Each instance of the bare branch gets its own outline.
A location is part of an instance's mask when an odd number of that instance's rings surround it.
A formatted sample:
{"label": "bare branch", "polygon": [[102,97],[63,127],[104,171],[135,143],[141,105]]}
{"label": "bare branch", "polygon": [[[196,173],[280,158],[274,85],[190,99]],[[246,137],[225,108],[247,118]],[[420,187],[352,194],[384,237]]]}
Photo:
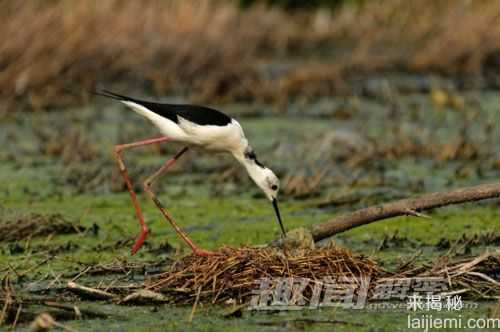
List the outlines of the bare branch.
{"label": "bare branch", "polygon": [[318,241],[353,228],[368,224],[376,221],[403,215],[410,215],[422,217],[428,216],[420,212],[444,206],[500,197],[500,183],[492,183],[457,189],[447,192],[425,194],[420,197],[400,200],[366,208],[338,216],[322,224],[317,225],[312,227],[312,234],[315,241]]}
{"label": "bare branch", "polygon": [[102,299],[104,300],[108,299],[112,299],[116,296],[115,295],[101,290],[84,286],[83,286],[71,281],[67,283],[67,289],[72,292],[81,296],[90,298],[95,299]]}

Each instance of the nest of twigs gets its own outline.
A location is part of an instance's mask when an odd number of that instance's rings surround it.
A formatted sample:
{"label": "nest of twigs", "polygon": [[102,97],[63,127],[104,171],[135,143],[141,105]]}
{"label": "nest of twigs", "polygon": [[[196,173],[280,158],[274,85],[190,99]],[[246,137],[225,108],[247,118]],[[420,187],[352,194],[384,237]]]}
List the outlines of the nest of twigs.
{"label": "nest of twigs", "polygon": [[346,277],[355,280],[369,276],[373,277],[379,274],[380,270],[375,262],[366,257],[335,246],[320,249],[298,249],[285,251],[273,248],[222,248],[219,255],[209,257],[187,256],[173,264],[168,271],[152,278],[146,284],[147,289],[160,292],[174,298],[176,303],[192,303],[197,297],[200,302],[220,303],[229,300],[241,303],[248,301],[257,286],[257,282],[263,278],[307,278],[313,280],[331,277]]}
{"label": "nest of twigs", "polygon": [[[346,278],[361,286],[367,278],[372,281],[367,286],[368,298],[377,299],[377,291],[387,283],[406,283],[414,285],[425,280],[441,280],[444,284],[441,290],[436,289],[430,293],[456,294],[475,299],[500,299],[500,283],[499,277],[500,251],[487,252],[475,257],[464,258],[450,263],[448,256],[444,256],[431,266],[425,265],[417,267],[410,263],[395,272],[384,271],[372,260],[366,257],[335,246],[326,248],[316,249],[298,249],[286,251],[270,248],[244,248],[236,249],[227,247],[220,250],[220,255],[207,258],[189,255],[171,265],[167,271],[151,278],[145,284],[145,290],[162,293],[162,301],[180,304],[189,304],[197,301],[205,303],[223,303],[227,301],[239,303],[247,303],[259,288],[259,283],[264,278],[274,279],[279,278],[302,278],[314,281],[308,285],[304,293],[307,300],[315,283],[334,278],[339,280]],[[402,298],[388,294],[387,299]],[[405,297],[416,290],[412,289]]]}
{"label": "nest of twigs", "polygon": [[[242,304],[231,307],[240,310],[247,305],[252,309],[252,301],[259,290],[258,281],[263,278],[288,280],[302,278],[313,281],[311,285],[339,278],[345,278],[365,286],[369,300],[406,300],[412,295],[421,292],[410,286],[405,293],[399,292],[397,286],[411,285],[424,279],[445,281],[446,287],[432,289],[431,294],[444,296],[459,295],[465,299],[500,300],[500,251],[488,251],[478,255],[449,262],[450,256],[443,256],[431,265],[414,265],[413,259],[403,265],[395,272],[384,271],[368,258],[334,246],[318,249],[298,249],[285,251],[271,248],[219,248],[220,255],[211,257],[187,256],[170,265],[166,272],[154,276],[145,282],[130,283],[129,275],[140,268],[138,264],[116,261],[111,264],[100,264],[77,273],[78,279],[87,274],[100,274],[121,275],[126,277],[126,283],[117,282],[118,278],[110,278],[108,283],[101,281],[96,285],[83,285],[69,280],[66,287],[52,286],[46,288],[27,290],[25,286],[16,288],[12,280],[15,274],[7,273],[0,283],[0,324],[7,323],[14,327],[19,323],[32,321],[42,308],[58,320],[89,318],[106,318],[108,314],[93,307],[89,309],[84,302],[75,305],[73,295],[87,301],[106,301],[125,305],[136,304],[156,305],[162,303],[181,304],[192,304],[194,309],[197,303],[211,303]],[[302,293],[305,305],[311,304],[311,288]],[[152,267],[151,263],[146,263],[142,268]],[[154,270],[158,268],[158,263],[154,263]],[[77,279],[71,274],[70,280]]]}

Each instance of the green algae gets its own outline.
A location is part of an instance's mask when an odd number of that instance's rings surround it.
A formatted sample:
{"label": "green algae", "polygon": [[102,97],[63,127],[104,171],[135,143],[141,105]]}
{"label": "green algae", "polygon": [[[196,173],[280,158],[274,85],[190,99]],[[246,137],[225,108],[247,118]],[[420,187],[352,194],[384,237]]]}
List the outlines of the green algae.
{"label": "green algae", "polygon": [[[2,274],[28,270],[32,266],[43,263],[18,281],[21,285],[79,272],[86,264],[109,262],[118,259],[140,262],[163,260],[189,252],[146,195],[139,193],[146,220],[152,231],[144,248],[136,256],[130,256],[131,243],[140,230],[128,194],[123,190],[111,153],[113,144],[148,137],[150,126],[132,114],[119,109],[93,109],[23,115],[1,125],[12,136],[0,134],[0,141],[8,148],[0,154],[0,219],[15,215],[60,213],[66,218],[89,229],[85,232],[18,241],[16,251],[12,243],[0,243],[0,270]],[[222,183],[212,175],[222,164],[225,170],[237,165],[227,156],[210,156],[194,150],[183,164],[154,185],[160,199],[180,224],[201,247],[215,249],[223,245],[236,246],[264,244],[280,236],[271,205],[253,185],[241,169],[228,183]],[[403,156],[383,161],[375,160],[370,164],[351,170],[359,173],[363,181],[350,181],[348,169],[327,160],[332,171],[327,187],[321,188],[319,196],[296,198],[284,196],[281,201],[282,215],[287,229],[311,226],[347,211],[399,197],[485,181],[498,176],[498,166],[491,162],[486,169],[476,160],[437,161],[430,157]],[[187,322],[192,308],[165,306],[126,307],[102,303],[83,304],[96,305],[101,310],[110,311],[110,318],[66,322],[69,326],[81,331],[101,329],[138,331],[177,330],[187,327],[197,331],[280,330],[352,330],[389,331],[406,329],[407,312],[355,311],[355,320],[351,310],[337,309],[305,310],[297,312],[263,313],[259,312],[245,313],[242,318],[223,318],[221,307],[199,306],[192,323]],[[486,232],[498,232],[500,213],[495,202],[485,202],[443,208],[428,213],[432,219],[400,217],[374,223],[337,235],[331,239],[346,248],[372,256],[385,268],[390,269],[415,256],[418,262],[430,263],[441,255],[450,253],[450,248],[442,248],[438,244],[443,238],[453,243],[463,237]],[[314,161],[325,163],[321,156],[312,161],[305,158],[311,150],[308,144],[336,129],[355,129],[362,118],[370,137],[384,140],[385,110],[371,101],[361,101],[368,109],[346,120],[318,118],[271,117],[241,119],[248,135],[263,162],[278,171],[282,178],[308,166]],[[64,160],[63,153],[54,152],[48,155],[43,137],[36,133],[39,126],[53,128],[55,137],[67,123],[87,133],[88,147],[98,154],[82,164],[83,172],[93,167],[99,169],[101,182],[83,189],[68,179],[78,163]],[[403,113],[398,121],[409,124],[417,117],[419,125],[430,130],[441,128],[438,133],[444,137],[456,137],[455,128],[464,120],[463,114],[453,111],[434,110],[429,106],[426,115]],[[159,166],[174,149],[166,146],[166,150],[140,149],[127,152],[125,158],[136,184]],[[354,193],[363,198],[340,206],[319,204],[328,194]],[[492,111],[498,99],[495,95],[485,94],[483,109],[485,118],[499,120],[500,115]],[[483,317],[491,303],[481,303],[477,309],[462,312],[465,317]],[[499,249],[496,243],[481,243],[468,249],[471,253]],[[401,241],[381,251],[380,244],[396,232]],[[469,166],[473,171],[457,177],[457,167]],[[372,168],[383,168],[384,182],[380,181],[379,174],[368,172]],[[488,139],[498,141],[499,133],[494,130]],[[451,255],[462,255],[467,250],[460,248]],[[333,323],[328,320],[346,321]],[[117,125],[119,119],[124,126]]]}

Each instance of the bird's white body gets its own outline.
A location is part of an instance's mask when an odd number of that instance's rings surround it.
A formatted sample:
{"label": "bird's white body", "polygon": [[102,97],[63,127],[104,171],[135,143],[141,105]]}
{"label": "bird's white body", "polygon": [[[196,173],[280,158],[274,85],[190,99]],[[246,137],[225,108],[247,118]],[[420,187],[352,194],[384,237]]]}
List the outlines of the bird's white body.
{"label": "bird's white body", "polygon": [[[217,110],[201,106],[191,105],[159,104],[117,94],[103,89],[103,92],[95,92],[99,95],[117,100],[148,120],[160,131],[163,137],[115,146],[115,154],[132,199],[141,227],[141,233],[134,245],[132,252],[135,253],[142,245],[148,232],[141,210],[121,156],[121,151],[126,148],[160,143],[167,141],[174,141],[201,148],[205,150],[231,153],[240,164],[244,166],[250,177],[258,186],[272,203],[283,235],[286,233],[282,223],[278,207],[279,180],[273,172],[259,162],[253,150],[249,145],[241,125],[234,119]],[[185,147],[166,163],[144,183],[144,188],[150,195],[157,206],[179,234],[193,250],[198,255],[209,255],[206,251],[200,250],[178,226],[158,200],[150,188],[151,182],[158,176],[167,170],[188,148]]]}
{"label": "bird's white body", "polygon": [[149,110],[145,107],[134,102],[128,101],[121,101],[126,105],[136,112],[148,119],[154,125],[159,129],[162,134],[168,137],[173,141],[181,142],[190,145],[202,147],[207,150],[232,153],[239,161],[241,156],[242,158],[245,151],[248,147],[248,142],[240,124],[234,118],[227,126],[205,125],[199,125],[183,118],[179,117],[178,124]]}
{"label": "bird's white body", "polygon": [[268,168],[263,166],[254,159],[249,159],[246,155],[251,149],[240,124],[235,119],[231,119],[231,122],[224,126],[210,125],[199,125],[183,118],[178,115],[178,123],[161,116],[141,105],[135,102],[129,101],[121,101],[126,105],[139,114],[146,118],[159,129],[161,133],[172,140],[193,146],[200,147],[206,150],[220,152],[227,152],[232,154],[238,162],[243,165],[249,175],[254,181],[264,192],[269,200],[276,199],[278,189],[274,189],[269,188],[274,184],[279,187],[279,181],[275,174]]}

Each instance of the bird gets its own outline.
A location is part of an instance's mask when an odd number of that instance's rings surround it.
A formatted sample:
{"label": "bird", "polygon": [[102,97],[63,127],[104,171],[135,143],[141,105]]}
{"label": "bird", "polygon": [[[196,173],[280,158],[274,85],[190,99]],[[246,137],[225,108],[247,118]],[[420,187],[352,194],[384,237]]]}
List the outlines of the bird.
{"label": "bird", "polygon": [[273,206],[283,238],[287,236],[280,213],[278,202],[278,194],[280,186],[280,181],[273,171],[258,160],[255,152],[249,143],[239,122],[235,119],[218,110],[209,107],[189,104],[180,104],[160,103],[142,100],[115,93],[108,90],[91,91],[97,95],[117,100],[146,119],[159,130],[162,136],[134,142],[116,145],[114,149],[114,154],[121,174],[129,192],[141,230],[132,247],[132,256],[141,248],[149,233],[143,214],[122,156],[124,150],[131,148],[168,142],[178,142],[186,145],[143,182],[143,188],[163,215],[182,239],[191,249],[196,256],[209,256],[216,255],[216,253],[200,248],[176,222],[170,213],[159,200],[151,188],[152,183],[161,175],[165,173],[178,159],[192,147],[196,147],[211,153],[229,153],[243,166],[249,176],[262,191]]}

